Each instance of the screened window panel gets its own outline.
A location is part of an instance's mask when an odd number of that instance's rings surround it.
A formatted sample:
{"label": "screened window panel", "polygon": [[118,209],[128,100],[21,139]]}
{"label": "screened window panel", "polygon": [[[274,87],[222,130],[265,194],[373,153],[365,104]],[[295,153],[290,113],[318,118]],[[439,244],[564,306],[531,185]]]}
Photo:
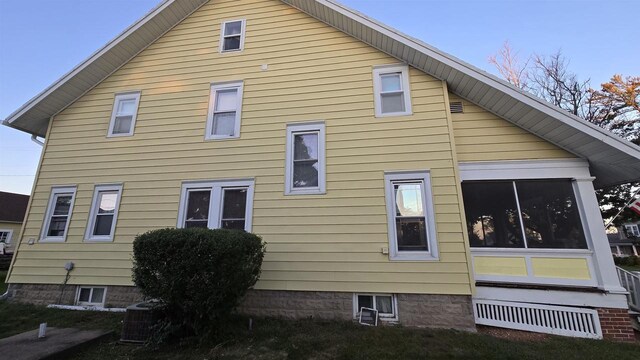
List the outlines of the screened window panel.
{"label": "screened window panel", "polygon": [[376,296],[376,310],[378,310],[380,314],[393,314],[392,296]]}
{"label": "screened window panel", "polygon": [[242,22],[240,21],[234,21],[236,22],[231,22],[225,23],[224,35],[226,36],[233,35],[240,35],[242,30]]}
{"label": "screened window panel", "polygon": [[188,200],[187,205],[186,218],[184,226],[187,228],[194,227],[201,227],[206,228],[208,225],[209,209],[211,194],[211,190],[206,190],[202,191],[188,191]]}
{"label": "screened window panel", "polygon": [[586,241],[572,185],[570,180],[546,180],[542,181],[516,181],[518,195],[527,242],[528,248],[552,248],[587,249]]}
{"label": "screened window panel", "polygon": [[80,291],[78,299],[78,301],[83,302],[88,302],[90,301],[91,289],[89,288],[81,288]]}
{"label": "screened window panel", "polygon": [[237,107],[237,95],[238,89],[226,89],[222,90],[216,90],[215,111],[217,112],[236,111]]}
{"label": "screened window panel", "polygon": [[404,112],[405,110],[404,93],[400,92],[401,93],[395,93],[381,94],[381,107],[382,113],[389,113]]}
{"label": "screened window panel", "polygon": [[114,134],[121,134],[125,133],[125,134],[130,132],[132,123],[133,117],[132,115],[124,115],[122,116],[116,116],[112,132]]}
{"label": "screened window panel", "polygon": [[239,36],[232,36],[230,37],[225,37],[223,41],[224,41],[224,50],[238,50],[240,49],[241,37]]}
{"label": "screened window panel", "polygon": [[402,89],[401,73],[395,73],[389,74],[381,75],[381,82],[382,92],[397,91],[401,91]]}
{"label": "screened window panel", "polygon": [[369,308],[374,308],[373,297],[374,296],[366,295],[358,295],[358,311],[360,311],[360,308],[364,307]]}
{"label": "screened window panel", "polygon": [[212,131],[212,135],[231,136],[235,135],[235,130],[236,112],[228,112],[226,113],[218,113],[214,114]]}
{"label": "screened window panel", "polygon": [[97,215],[95,220],[95,224],[93,234],[98,236],[105,235],[110,235],[113,222],[114,214],[108,215]]}
{"label": "screened window panel", "polygon": [[91,302],[94,303],[101,303],[103,302],[104,292],[104,288],[93,288],[93,290],[91,296]]}
{"label": "screened window panel", "polygon": [[70,208],[72,196],[70,195],[59,196],[61,195],[57,196],[53,215],[68,215]]}
{"label": "screened window panel", "polygon": [[518,210],[512,182],[508,181],[499,182],[483,181],[481,182],[463,182],[462,187],[464,204],[470,243],[471,247],[500,247],[513,248],[524,247]]}

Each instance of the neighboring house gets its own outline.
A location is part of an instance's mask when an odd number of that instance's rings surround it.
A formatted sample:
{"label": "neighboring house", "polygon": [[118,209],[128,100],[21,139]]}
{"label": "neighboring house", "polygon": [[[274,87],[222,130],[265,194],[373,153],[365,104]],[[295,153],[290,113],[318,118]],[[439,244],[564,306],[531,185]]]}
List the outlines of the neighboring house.
{"label": "neighboring house", "polygon": [[26,213],[29,200],[29,196],[25,195],[0,191],[0,244],[0,254],[5,253],[12,253],[14,249],[14,244],[15,240],[20,238],[20,233]]}
{"label": "neighboring house", "polygon": [[610,245],[611,251],[614,256],[623,257],[634,255],[636,256],[640,256],[640,222],[635,223],[628,223],[618,227],[616,233],[607,234]]}
{"label": "neighboring house", "polygon": [[245,229],[263,236],[268,245],[261,278],[240,309],[245,313],[270,316],[354,319],[362,306],[378,308],[383,319],[413,326],[474,329],[476,323],[597,338],[633,339],[632,326],[611,323],[628,314],[625,292],[618,280],[593,188],[640,178],[640,148],[512,86],[491,75],[333,1],[273,0],[165,1],[109,44],[8,117],[4,124],[46,139],[25,229],[9,275],[10,295],[21,302],[56,303],[69,260],[75,264],[68,283],[76,287],[75,296],[63,298],[69,303],[123,306],[140,299],[131,281],[132,242],[138,233],[171,226]]}

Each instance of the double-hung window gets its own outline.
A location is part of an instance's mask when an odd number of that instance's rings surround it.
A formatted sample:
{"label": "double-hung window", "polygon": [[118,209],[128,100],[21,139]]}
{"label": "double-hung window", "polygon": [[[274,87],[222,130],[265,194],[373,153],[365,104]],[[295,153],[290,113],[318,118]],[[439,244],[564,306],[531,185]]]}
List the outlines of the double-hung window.
{"label": "double-hung window", "polygon": [[632,225],[625,225],[625,227],[627,231],[627,236],[630,237],[640,237],[640,233],[639,226],[636,224]]}
{"label": "double-hung window", "polygon": [[11,242],[13,231],[14,230],[6,229],[0,229],[0,243],[10,244]]}
{"label": "double-hung window", "polygon": [[227,21],[222,24],[220,44],[220,51],[223,52],[241,51],[244,46],[245,30],[246,20],[235,20],[233,21]]}
{"label": "double-hung window", "polygon": [[134,131],[140,97],[140,92],[128,92],[126,93],[116,94],[108,133],[108,137],[129,136],[133,135]]}
{"label": "double-hung window", "polygon": [[287,134],[285,176],[285,195],[302,194],[324,194],[326,190],[325,157],[325,124],[322,122],[291,124],[287,126]]}
{"label": "double-hung window", "polygon": [[54,187],[52,190],[44,221],[41,237],[41,241],[65,241],[72,213],[76,190],[76,187]]}
{"label": "double-hung window", "polygon": [[376,117],[408,115],[412,114],[411,103],[411,98],[409,86],[408,66],[404,65],[386,65],[374,67],[373,73],[375,113]]}
{"label": "double-hung window", "polygon": [[85,240],[100,241],[112,241],[114,236],[118,211],[122,190],[122,185],[97,185],[95,189],[93,197],[92,205],[85,236]]}
{"label": "double-hung window", "polygon": [[242,81],[237,82],[221,83],[215,83],[211,85],[210,101],[208,118],[205,139],[219,139],[238,138],[240,134],[241,112],[242,105],[243,85]]}
{"label": "double-hung window", "polygon": [[429,171],[419,172],[394,172],[385,174],[385,186],[388,222],[389,251],[391,260],[438,260],[438,255],[435,225],[435,221]]}
{"label": "double-hung window", "polygon": [[193,227],[233,229],[251,231],[254,184],[254,180],[223,180],[225,181],[191,182],[183,184],[181,198],[178,227],[187,228]]}

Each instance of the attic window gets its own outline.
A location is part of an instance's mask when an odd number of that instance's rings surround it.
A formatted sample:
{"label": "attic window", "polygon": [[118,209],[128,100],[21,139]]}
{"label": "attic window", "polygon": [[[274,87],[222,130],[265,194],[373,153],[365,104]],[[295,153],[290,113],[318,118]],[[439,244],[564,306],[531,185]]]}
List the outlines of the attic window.
{"label": "attic window", "polygon": [[112,112],[108,135],[109,137],[122,136],[133,136],[140,97],[140,92],[130,92],[128,93],[122,93],[115,96],[114,106]]}
{"label": "attic window", "polygon": [[455,102],[450,102],[450,112],[453,113],[463,113],[463,105],[461,101],[457,101]]}
{"label": "attic window", "polygon": [[408,66],[403,65],[384,65],[375,67],[373,73],[375,101],[374,100],[376,117],[409,115],[412,113],[411,108],[411,98],[409,88]]}
{"label": "attic window", "polygon": [[242,51],[244,43],[245,25],[245,20],[235,20],[233,21],[227,21],[222,24],[220,46],[220,52]]}

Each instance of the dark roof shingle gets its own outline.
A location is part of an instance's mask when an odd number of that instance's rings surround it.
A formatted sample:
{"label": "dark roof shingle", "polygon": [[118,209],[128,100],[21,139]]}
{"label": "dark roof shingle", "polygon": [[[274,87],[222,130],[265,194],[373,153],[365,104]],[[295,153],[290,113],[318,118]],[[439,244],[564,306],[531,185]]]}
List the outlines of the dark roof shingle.
{"label": "dark roof shingle", "polygon": [[25,217],[29,199],[29,196],[20,194],[4,192],[0,191],[0,221],[17,222],[23,222],[24,218]]}

